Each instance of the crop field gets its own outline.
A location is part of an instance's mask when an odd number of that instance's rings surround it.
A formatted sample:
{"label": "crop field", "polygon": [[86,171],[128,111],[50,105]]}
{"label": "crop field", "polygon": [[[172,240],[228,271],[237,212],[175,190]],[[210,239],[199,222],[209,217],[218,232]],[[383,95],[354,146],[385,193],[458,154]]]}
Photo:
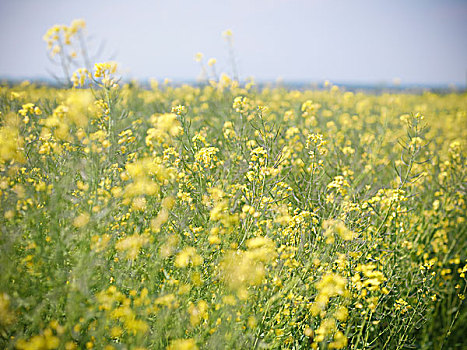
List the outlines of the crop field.
{"label": "crop field", "polygon": [[221,349],[466,349],[467,319],[465,304],[467,263],[466,186],[467,95],[463,93],[352,93],[331,84],[320,90],[290,90],[279,86],[259,89],[252,83],[241,84],[225,75],[206,84],[176,86],[153,82],[150,89],[118,81],[114,62],[96,64],[91,71],[83,69],[73,74],[74,87],[60,88],[24,83],[0,88],[0,349],[165,349],[170,350]]}

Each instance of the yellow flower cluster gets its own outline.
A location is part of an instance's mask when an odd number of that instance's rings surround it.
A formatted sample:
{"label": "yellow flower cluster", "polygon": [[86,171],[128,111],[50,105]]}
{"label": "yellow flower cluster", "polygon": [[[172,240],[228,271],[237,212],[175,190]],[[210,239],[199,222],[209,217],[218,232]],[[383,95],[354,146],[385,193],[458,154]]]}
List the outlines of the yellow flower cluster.
{"label": "yellow flower cluster", "polygon": [[73,39],[78,33],[86,28],[86,22],[82,19],[77,19],[72,21],[70,26],[62,25],[55,25],[48,29],[46,33],[44,34],[43,39],[47,44],[48,48],[51,52],[52,57],[53,56],[60,52],[61,52],[63,45],[71,45]]}
{"label": "yellow flower cluster", "polygon": [[174,138],[182,133],[182,130],[180,122],[178,119],[176,114],[172,113],[168,113],[160,115],[154,115],[150,117],[151,124],[155,127],[147,129],[146,144],[149,146],[154,147],[158,143],[171,143]]}
{"label": "yellow flower cluster", "polygon": [[258,237],[248,240],[246,243],[248,250],[244,251],[229,251],[223,259],[220,266],[223,278],[228,287],[236,292],[239,298],[245,300],[248,296],[248,288],[251,286],[257,286],[261,284],[265,275],[266,264],[270,262],[275,257],[276,251],[273,241],[265,237]]}
{"label": "yellow flower cluster", "polygon": [[108,61],[110,62],[96,63],[94,66],[94,71],[93,75],[94,79],[99,80],[100,78],[101,84],[105,87],[110,87],[114,88],[118,86],[116,81],[114,75],[117,71],[117,63],[113,61]]}
{"label": "yellow flower cluster", "polygon": [[[116,85],[117,65],[105,62],[77,71],[72,81],[83,88],[58,89],[26,83],[0,87],[0,267],[0,348],[37,349],[247,349],[261,348],[306,349],[428,348],[436,343],[452,349],[463,342],[467,267],[465,250],[466,174],[465,149],[467,112],[464,93],[355,93],[329,84],[319,91],[269,87],[255,89],[252,81],[245,85],[226,75],[216,74],[217,63],[207,67],[213,82],[194,86],[152,82],[149,90],[135,83]],[[78,26],[69,39],[73,43],[83,28]],[[61,29],[55,32],[62,41]]]}

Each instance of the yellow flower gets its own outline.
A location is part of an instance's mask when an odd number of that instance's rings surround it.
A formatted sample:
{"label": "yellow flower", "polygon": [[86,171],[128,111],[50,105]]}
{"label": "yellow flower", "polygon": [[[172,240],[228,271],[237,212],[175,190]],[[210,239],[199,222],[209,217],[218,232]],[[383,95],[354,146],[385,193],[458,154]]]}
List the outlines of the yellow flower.
{"label": "yellow flower", "polygon": [[181,268],[187,267],[190,263],[190,261],[193,266],[198,266],[202,264],[203,262],[203,258],[198,254],[197,253],[195,248],[191,247],[186,247],[179,253],[177,255],[175,259],[175,266]]}
{"label": "yellow flower", "polygon": [[197,53],[196,53],[194,58],[196,62],[201,62],[203,58],[203,54],[199,52]]}
{"label": "yellow flower", "polygon": [[10,298],[7,293],[3,293],[1,294],[0,295],[0,325],[7,326],[11,324],[15,319],[14,313],[13,312],[10,308]]}
{"label": "yellow flower", "polygon": [[110,62],[96,63],[94,66],[94,71],[93,75],[95,79],[101,79],[102,83],[104,87],[115,87],[116,85],[116,78],[112,76],[116,73],[117,69],[117,63],[113,61],[108,61]]}
{"label": "yellow flower", "polygon": [[208,65],[212,67],[213,66],[216,64],[217,60],[214,58],[210,58],[208,61]]}
{"label": "yellow flower", "polygon": [[207,168],[211,169],[215,167],[218,159],[216,155],[219,151],[219,149],[215,147],[202,147],[195,155],[195,160],[205,168]]}
{"label": "yellow flower", "polygon": [[199,349],[196,343],[193,339],[176,339],[178,340],[173,340],[167,348],[166,350],[197,350]]}
{"label": "yellow flower", "polygon": [[90,215],[87,213],[82,213],[76,217],[73,221],[73,225],[78,228],[81,228],[87,225],[90,219]]}
{"label": "yellow flower", "polygon": [[130,236],[120,239],[115,246],[118,251],[124,252],[127,259],[132,260],[136,259],[138,255],[141,248],[149,242],[149,238],[144,235],[135,234]]}
{"label": "yellow flower", "polygon": [[84,86],[87,77],[88,78],[90,76],[89,71],[85,68],[79,68],[72,74],[71,81],[73,83],[73,87],[80,87]]}
{"label": "yellow flower", "polygon": [[233,36],[232,30],[228,29],[222,32],[222,36],[227,39],[228,39]]}

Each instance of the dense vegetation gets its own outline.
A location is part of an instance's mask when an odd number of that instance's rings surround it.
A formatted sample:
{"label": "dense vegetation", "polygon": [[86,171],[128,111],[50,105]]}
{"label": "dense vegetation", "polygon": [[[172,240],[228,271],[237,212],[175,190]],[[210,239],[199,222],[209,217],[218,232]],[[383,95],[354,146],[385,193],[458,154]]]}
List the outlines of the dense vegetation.
{"label": "dense vegetation", "polygon": [[461,95],[362,94],[341,91],[335,85],[323,91],[291,91],[279,88],[258,90],[226,79],[205,87],[153,85],[149,90],[127,85],[118,87],[104,68],[108,80],[99,87],[80,89],[56,89],[25,84],[0,90],[0,198],[1,202],[0,269],[0,341],[2,347],[23,349],[88,348],[122,349],[277,348],[461,348],[466,345],[467,319],[463,302],[465,294],[466,250],[465,155],[467,96]]}

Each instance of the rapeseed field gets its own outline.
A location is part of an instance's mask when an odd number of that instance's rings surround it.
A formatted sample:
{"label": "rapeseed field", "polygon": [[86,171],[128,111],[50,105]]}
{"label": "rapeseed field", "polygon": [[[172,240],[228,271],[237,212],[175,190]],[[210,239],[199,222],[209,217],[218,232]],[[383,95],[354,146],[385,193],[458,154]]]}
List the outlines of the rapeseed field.
{"label": "rapeseed field", "polygon": [[[467,94],[463,93],[351,93],[331,84],[320,90],[296,90],[279,87],[257,88],[252,81],[244,85],[224,74],[196,86],[153,83],[149,89],[120,81],[116,62],[104,62],[69,73],[73,87],[61,88],[27,83],[0,87],[0,347],[7,349],[158,349],[177,350],[216,349],[466,349],[467,319],[465,304],[467,262],[466,187]],[[84,24],[78,21],[60,36],[56,35],[64,28],[54,27],[46,36],[51,52],[59,56]]]}

